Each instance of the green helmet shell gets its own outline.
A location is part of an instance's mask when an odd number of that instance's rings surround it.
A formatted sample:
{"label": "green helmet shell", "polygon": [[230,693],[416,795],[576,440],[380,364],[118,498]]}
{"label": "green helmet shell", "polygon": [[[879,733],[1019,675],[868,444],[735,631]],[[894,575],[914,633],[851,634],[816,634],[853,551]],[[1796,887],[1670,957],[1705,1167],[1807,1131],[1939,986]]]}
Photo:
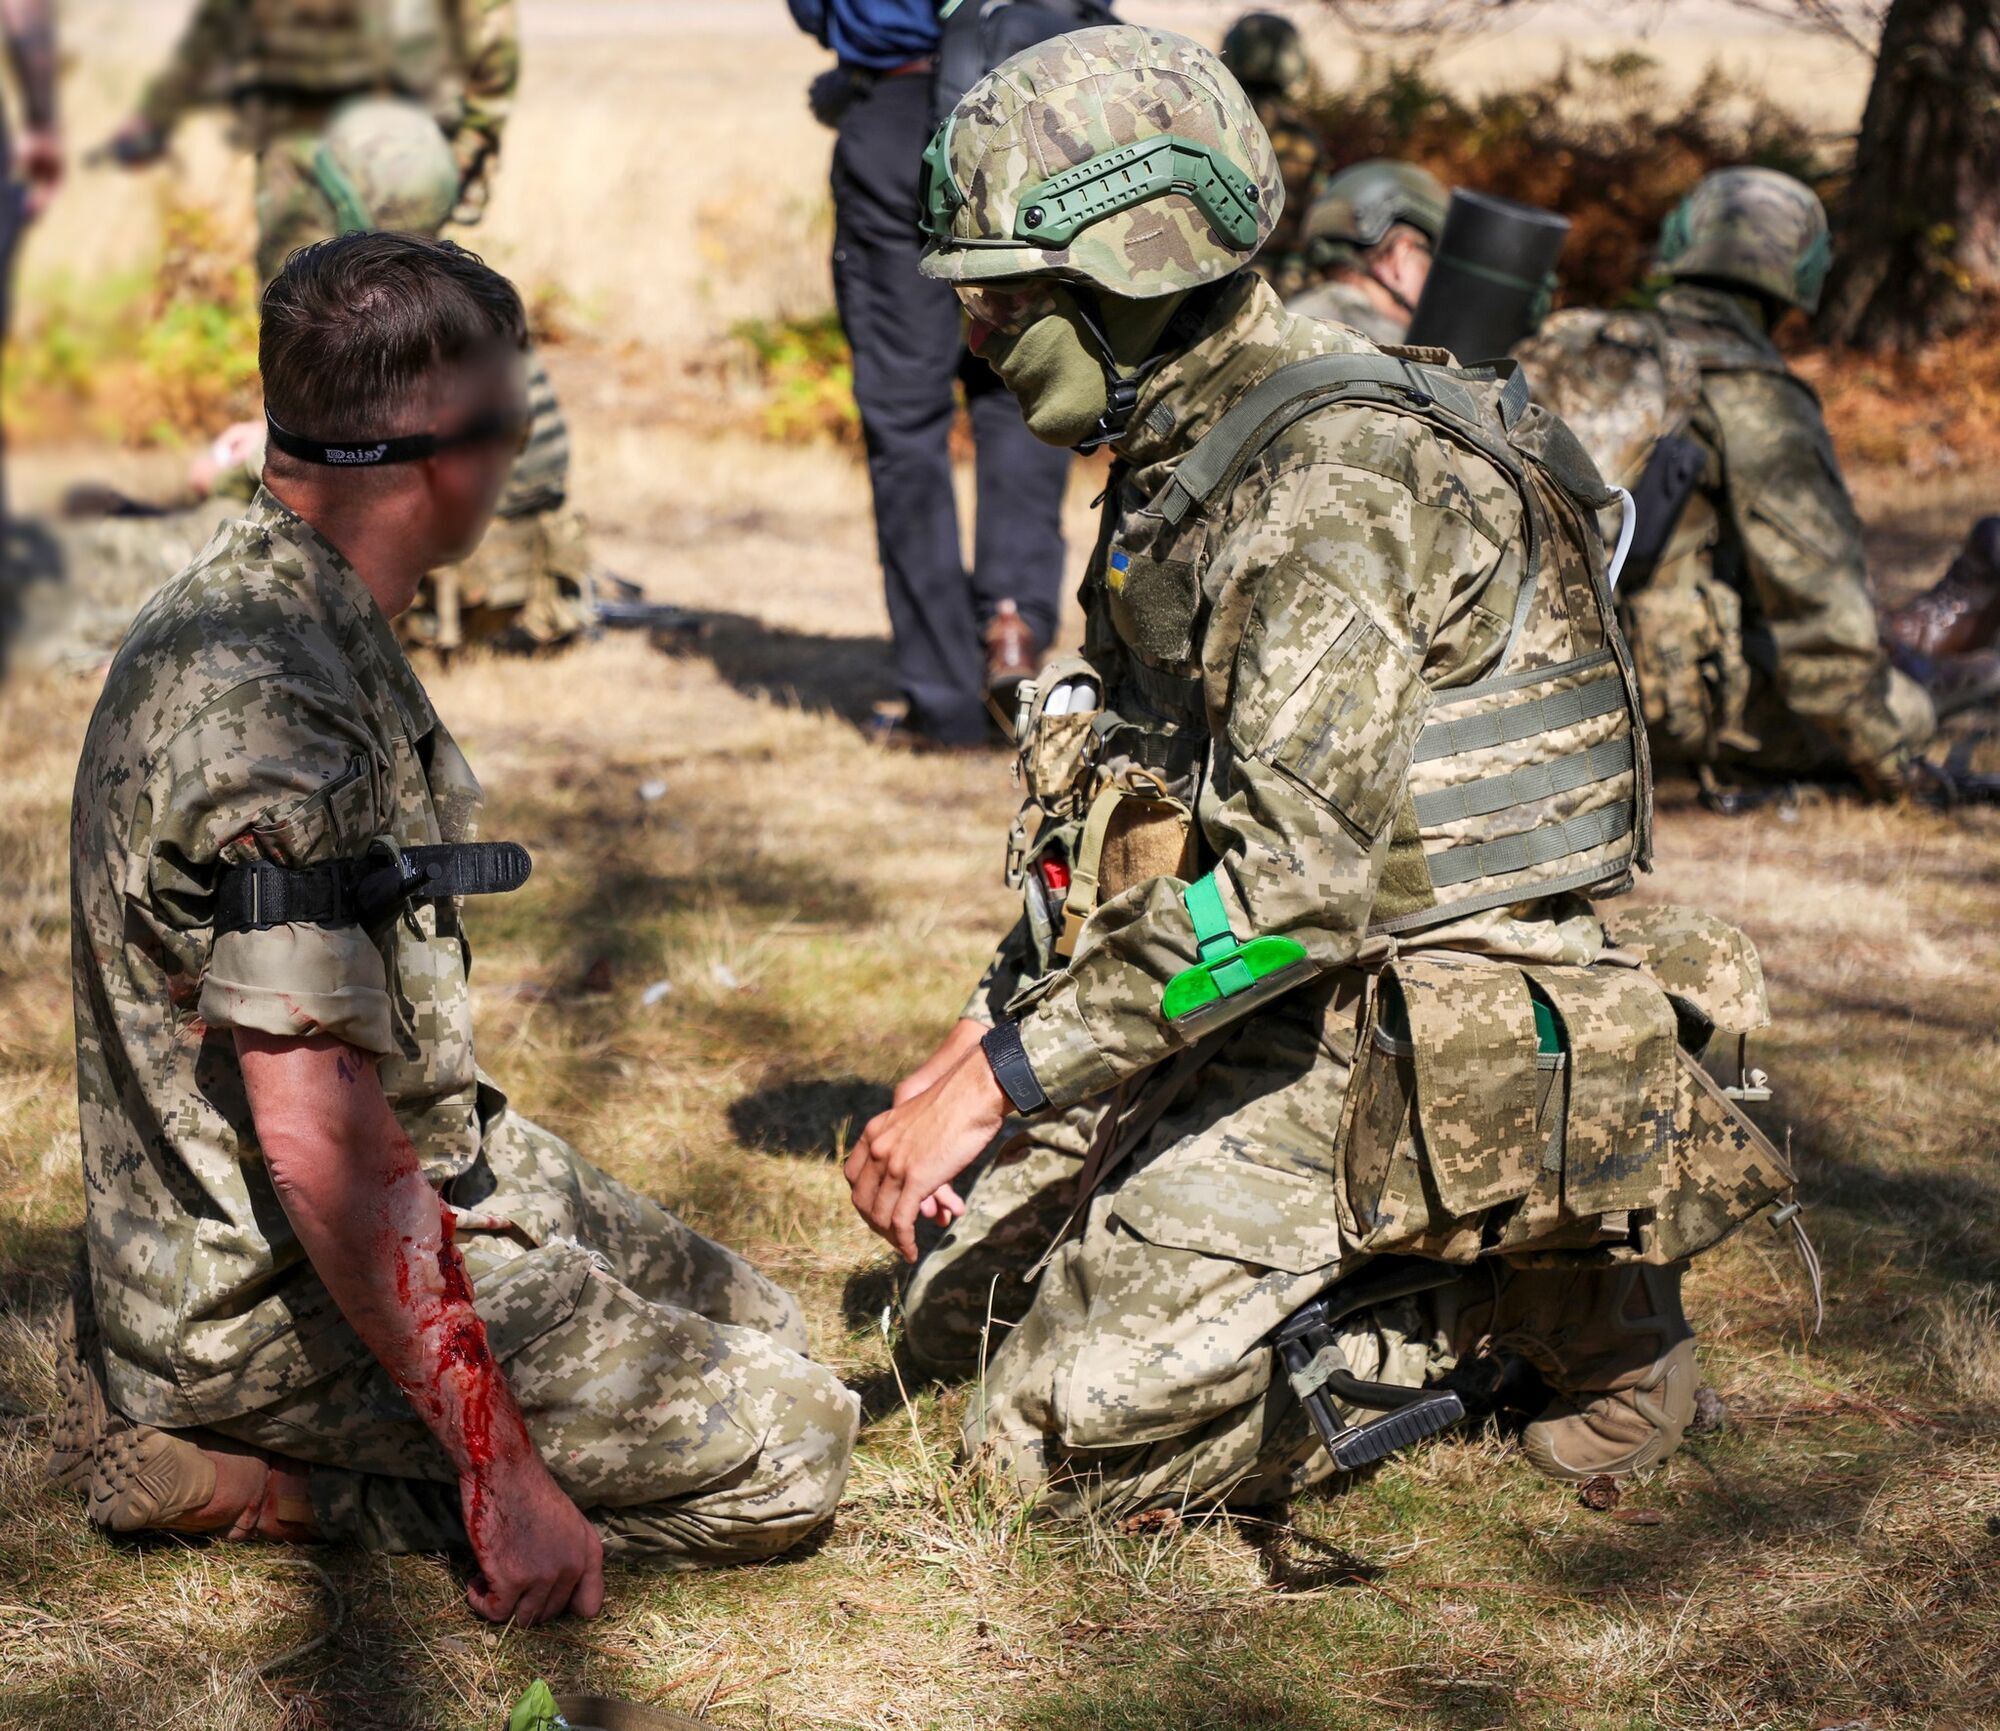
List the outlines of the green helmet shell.
{"label": "green helmet shell", "polygon": [[1345,168],[1328,182],[1305,219],[1301,240],[1312,263],[1323,265],[1354,258],[1379,244],[1397,222],[1419,230],[1435,246],[1442,232],[1449,198],[1448,190],[1438,178],[1416,164],[1390,159],[1372,159]]}
{"label": "green helmet shell", "polygon": [[1819,199],[1806,185],[1788,175],[1767,168],[1747,167],[1719,170],[1705,177],[1665,222],[1658,249],[1658,266],[1675,279],[1700,278],[1748,287],[1810,313],[1817,307],[1831,259],[1827,216]]}
{"label": "green helmet shell", "polygon": [[372,96],[355,99],[336,111],[313,155],[313,178],[330,202],[340,231],[379,229],[436,235],[459,198],[460,173],[449,144],[430,112],[411,101]]}
{"label": "green helmet shell", "polygon": [[1305,82],[1309,69],[1300,33],[1289,19],[1266,11],[1246,13],[1229,28],[1219,49],[1222,62],[1245,88],[1291,91]]}
{"label": "green helmet shell", "polygon": [[1058,36],[1022,52],[975,84],[938,130],[924,156],[920,217],[929,239],[920,267],[929,278],[971,283],[1045,275],[1086,283],[1127,298],[1157,298],[1222,278],[1248,265],[1283,211],[1284,189],[1270,141],[1246,94],[1213,53],[1183,35],[1119,24]]}

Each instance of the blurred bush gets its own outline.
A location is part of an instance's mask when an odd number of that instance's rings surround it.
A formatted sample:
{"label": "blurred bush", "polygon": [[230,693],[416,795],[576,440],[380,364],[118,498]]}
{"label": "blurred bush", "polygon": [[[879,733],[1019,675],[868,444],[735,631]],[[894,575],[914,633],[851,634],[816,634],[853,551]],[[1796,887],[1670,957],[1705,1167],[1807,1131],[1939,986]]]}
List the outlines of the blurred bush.
{"label": "blurred bush", "polygon": [[257,408],[257,310],[255,272],[207,208],[169,203],[162,213],[163,252],[154,268],[81,284],[66,278],[42,285],[30,298],[8,346],[5,383],[5,422],[13,437],[47,441],[84,438],[127,444],[168,443],[203,439]]}
{"label": "blurred bush", "polygon": [[835,310],[829,309],[806,317],[741,321],[731,333],[747,351],[755,381],[763,394],[758,419],[764,436],[790,443],[830,438],[845,444],[859,444],[861,427],[854,400],[851,351]]}
{"label": "blurred bush", "polygon": [[1574,223],[1561,265],[1563,303],[1603,305],[1634,297],[1650,268],[1653,244],[1664,217],[1703,174],[1716,167],[1750,162],[1781,169],[1823,189],[1830,175],[1827,155],[1812,128],[1764,95],[1714,67],[1686,93],[1670,91],[1654,58],[1640,50],[1571,59],[1537,82],[1467,100],[1436,82],[1428,57],[1371,57],[1343,90],[1322,94],[1314,108],[1336,165],[1384,155],[1419,161],[1446,181],[1562,212]]}

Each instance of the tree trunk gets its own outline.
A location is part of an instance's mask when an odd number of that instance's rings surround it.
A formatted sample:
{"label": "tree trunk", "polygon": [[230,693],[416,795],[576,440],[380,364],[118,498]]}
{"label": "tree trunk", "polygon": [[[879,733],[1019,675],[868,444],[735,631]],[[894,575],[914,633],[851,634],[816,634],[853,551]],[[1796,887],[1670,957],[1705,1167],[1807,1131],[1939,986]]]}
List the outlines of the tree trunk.
{"label": "tree trunk", "polygon": [[1893,0],[1883,28],[1877,67],[1864,114],[1852,178],[1836,223],[1834,261],[1819,317],[1819,333],[1831,341],[1904,351],[1965,328],[2000,286],[2000,0]]}

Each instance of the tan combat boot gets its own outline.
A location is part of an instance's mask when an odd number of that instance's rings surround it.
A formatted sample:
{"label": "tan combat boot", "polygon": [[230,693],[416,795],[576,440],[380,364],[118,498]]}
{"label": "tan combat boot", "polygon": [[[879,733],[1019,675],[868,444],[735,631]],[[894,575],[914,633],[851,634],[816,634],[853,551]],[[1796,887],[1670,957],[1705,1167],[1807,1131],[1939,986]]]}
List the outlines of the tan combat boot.
{"label": "tan combat boot", "polygon": [[217,1438],[198,1443],[187,1436],[131,1422],[111,1407],[104,1381],[101,1343],[86,1275],[77,1273],[57,1322],[56,1365],[59,1405],[53,1421],[47,1470],[53,1482],[84,1497],[91,1522],[105,1530],[126,1533],[149,1529],[295,1540],[316,1536],[304,1469]]}
{"label": "tan combat boot", "polygon": [[1483,1334],[1487,1351],[1516,1354],[1539,1370],[1554,1396],[1523,1433],[1523,1449],[1531,1463],[1550,1477],[1579,1482],[1600,1476],[1625,1477],[1656,1464],[1674,1451],[1694,1413],[1697,1380],[1693,1334],[1679,1302],[1683,1267],[1628,1266],[1617,1268],[1502,1269],[1497,1298],[1467,1315],[1467,1325]]}

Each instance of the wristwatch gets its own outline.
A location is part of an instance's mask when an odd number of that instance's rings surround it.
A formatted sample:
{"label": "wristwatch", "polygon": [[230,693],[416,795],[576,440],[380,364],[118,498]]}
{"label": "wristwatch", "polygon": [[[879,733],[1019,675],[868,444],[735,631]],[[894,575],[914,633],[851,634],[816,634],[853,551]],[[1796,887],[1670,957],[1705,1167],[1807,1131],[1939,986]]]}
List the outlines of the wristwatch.
{"label": "wristwatch", "polygon": [[997,1080],[1016,1112],[1026,1115],[1042,1111],[1049,1103],[1026,1055],[1017,1023],[1002,1022],[995,1025],[981,1040],[981,1047]]}

